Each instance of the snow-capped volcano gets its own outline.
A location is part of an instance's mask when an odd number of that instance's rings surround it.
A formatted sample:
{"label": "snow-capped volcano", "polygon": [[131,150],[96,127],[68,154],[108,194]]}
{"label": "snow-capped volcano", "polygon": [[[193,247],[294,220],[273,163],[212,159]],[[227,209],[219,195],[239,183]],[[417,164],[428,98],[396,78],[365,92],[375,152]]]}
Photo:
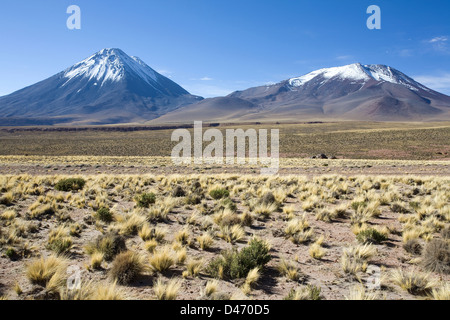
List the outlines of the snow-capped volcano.
{"label": "snow-capped volcano", "polygon": [[[207,99],[199,103],[187,106],[164,115],[154,122],[171,122],[195,120],[218,121],[215,114],[219,114],[227,121],[272,121],[276,120],[293,121],[350,120],[383,121],[434,120],[450,119],[450,97],[431,90],[394,68],[384,65],[365,65],[356,63],[350,65],[316,70],[300,77],[292,78],[273,85],[266,85],[232,93],[225,99]],[[226,114],[218,112],[208,112],[208,110],[224,110],[224,101],[229,101],[248,109]]]}
{"label": "snow-capped volcano", "polygon": [[104,49],[48,79],[4,97],[0,98],[0,109],[3,124],[7,123],[18,124],[49,124],[60,123],[103,124],[137,122],[141,122],[158,117],[181,106],[202,100],[202,98],[190,95],[187,91],[171,80],[161,75],[150,67],[139,58],[129,56],[120,49]]}
{"label": "snow-capped volcano", "polygon": [[152,83],[157,82],[157,74],[153,69],[146,65],[143,61],[136,57],[131,57],[127,55],[120,49],[104,49],[99,52],[84,60],[76,64],[64,72],[64,76],[67,80],[63,85],[69,84],[72,80],[76,81],[80,77],[85,77],[90,80],[94,80],[101,86],[102,86],[109,81],[113,82],[117,82],[124,79],[126,72],[130,71],[136,74],[144,81],[151,85]]}
{"label": "snow-capped volcano", "polygon": [[358,63],[345,66],[322,69],[277,83],[235,92],[224,98],[206,99],[190,95],[187,91],[174,82],[158,73],[138,58],[129,56],[120,49],[104,49],[48,79],[4,97],[0,97],[0,125],[94,124],[139,123],[155,119],[159,122],[177,122],[190,123],[196,120],[216,122],[225,121],[266,121],[283,120],[294,121],[327,120],[365,120],[388,121],[428,120],[450,120],[450,97],[429,89],[396,69],[385,65],[365,65]]}
{"label": "snow-capped volcano", "polygon": [[400,84],[405,86],[412,90],[416,90],[419,88],[428,91],[430,90],[411,78],[399,71],[386,65],[363,65],[359,63],[349,65],[322,69],[312,72],[300,77],[289,79],[289,84],[293,87],[299,87],[304,85],[318,77],[324,79],[324,82],[331,80],[346,80],[365,83],[368,81],[373,80],[381,82],[387,82],[395,84]]}

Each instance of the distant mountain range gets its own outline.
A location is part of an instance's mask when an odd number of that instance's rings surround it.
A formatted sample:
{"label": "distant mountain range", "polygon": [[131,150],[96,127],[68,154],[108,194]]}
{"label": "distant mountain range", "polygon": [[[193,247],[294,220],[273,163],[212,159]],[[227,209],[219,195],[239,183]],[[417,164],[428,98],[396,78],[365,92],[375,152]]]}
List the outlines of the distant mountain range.
{"label": "distant mountain range", "polygon": [[137,57],[130,57],[119,49],[104,49],[79,63],[41,82],[0,98],[0,126],[40,125],[97,125],[127,123],[190,123],[196,120],[211,122],[293,121],[332,120],[399,121],[450,120],[450,97],[427,88],[396,69],[383,65],[368,65],[356,64],[319,70],[272,85],[263,86],[235,92],[226,97],[207,99],[192,95],[176,83],[156,72]]}
{"label": "distant mountain range", "polygon": [[396,69],[383,65],[362,65],[358,63],[345,66],[318,70],[298,78],[294,78],[272,85],[263,86],[235,92],[224,98],[206,99],[200,102],[173,111],[153,121],[164,123],[199,120],[208,121],[275,121],[350,120],[385,121],[450,120],[450,97],[427,88]]}

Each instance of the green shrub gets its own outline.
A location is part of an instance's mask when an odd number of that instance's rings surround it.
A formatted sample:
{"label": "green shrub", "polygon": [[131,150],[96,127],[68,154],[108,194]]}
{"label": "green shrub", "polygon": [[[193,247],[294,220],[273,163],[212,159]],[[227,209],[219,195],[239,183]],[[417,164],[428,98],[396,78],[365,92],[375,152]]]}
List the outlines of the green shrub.
{"label": "green shrub", "polygon": [[143,208],[149,208],[152,203],[153,205],[156,201],[156,195],[153,193],[145,193],[135,197],[135,201],[137,206]]}
{"label": "green shrub", "polygon": [[229,197],[229,191],[223,188],[218,188],[210,191],[210,195],[213,199],[217,200]]}
{"label": "green shrub", "polygon": [[59,191],[69,192],[70,191],[78,191],[83,189],[86,183],[85,179],[79,178],[68,178],[70,179],[65,179],[61,180],[55,185],[55,189]]}
{"label": "green shrub", "polygon": [[11,247],[9,247],[5,252],[5,256],[9,258],[11,260],[12,260],[17,257],[17,253],[15,249]]}
{"label": "green shrub", "polygon": [[365,243],[380,244],[387,240],[387,237],[383,234],[372,228],[370,228],[360,232],[357,236],[357,240],[362,243]]}
{"label": "green shrub", "polygon": [[104,208],[100,208],[96,213],[96,218],[99,220],[107,223],[112,221],[113,220],[113,216],[109,208],[102,207]]}
{"label": "green shrub", "polygon": [[222,256],[217,257],[212,260],[209,264],[206,271],[210,275],[215,278],[230,278],[230,271],[233,261],[237,261],[239,253],[235,250],[230,250],[222,252]]}
{"label": "green shrub", "polygon": [[271,259],[267,245],[264,241],[256,239],[252,239],[247,247],[244,248],[240,251],[235,250],[223,252],[221,257],[214,259],[209,265],[207,269],[208,273],[213,277],[233,279],[245,278],[248,275],[249,271],[255,268],[263,268]]}
{"label": "green shrub", "polygon": [[245,277],[249,271],[257,267],[262,267],[270,261],[271,257],[269,253],[269,248],[265,242],[261,240],[256,239],[252,239],[247,247],[243,248],[240,253],[240,258],[241,264],[246,268]]}

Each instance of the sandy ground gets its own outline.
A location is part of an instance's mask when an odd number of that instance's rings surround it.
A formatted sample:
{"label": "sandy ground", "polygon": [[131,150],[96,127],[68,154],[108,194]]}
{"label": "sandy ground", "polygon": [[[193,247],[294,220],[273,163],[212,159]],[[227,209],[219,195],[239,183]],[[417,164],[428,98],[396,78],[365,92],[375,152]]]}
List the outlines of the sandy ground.
{"label": "sandy ground", "polygon": [[[169,164],[160,165],[118,164],[112,165],[83,163],[85,164],[63,164],[57,163],[49,164],[41,163],[33,164],[0,162],[0,174],[5,175],[11,174],[14,175],[22,174],[41,175],[68,175],[79,174],[86,175],[109,174],[128,174],[132,175],[141,174],[166,175],[171,174],[180,174],[184,175],[199,174],[259,174],[261,169],[258,167],[242,166],[227,166],[223,167],[215,166],[176,166]],[[279,167],[278,175],[321,175],[328,174],[351,175],[415,175],[450,176],[450,167],[449,162],[431,162],[425,165],[396,162],[392,164],[374,163],[370,162],[366,163],[351,163],[344,165],[334,165],[332,160],[327,161],[319,160],[315,163],[309,163],[301,167],[293,165],[288,167]]]}

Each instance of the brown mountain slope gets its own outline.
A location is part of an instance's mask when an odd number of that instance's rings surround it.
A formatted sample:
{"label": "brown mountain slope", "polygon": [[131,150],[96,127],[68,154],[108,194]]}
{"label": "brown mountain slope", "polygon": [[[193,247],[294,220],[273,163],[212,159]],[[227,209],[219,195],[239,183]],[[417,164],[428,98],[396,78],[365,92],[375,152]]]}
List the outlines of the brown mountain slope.
{"label": "brown mountain slope", "polygon": [[[409,121],[450,120],[450,97],[427,88],[399,71],[387,66],[354,64],[348,66],[318,70],[302,77],[290,79],[274,85],[257,87],[242,91],[235,92],[225,98],[207,99],[201,102],[171,112],[153,121],[158,123],[171,122],[191,122],[195,120],[200,120],[213,122],[228,121],[296,121],[329,120],[399,121]],[[248,101],[248,105],[241,101]]]}

